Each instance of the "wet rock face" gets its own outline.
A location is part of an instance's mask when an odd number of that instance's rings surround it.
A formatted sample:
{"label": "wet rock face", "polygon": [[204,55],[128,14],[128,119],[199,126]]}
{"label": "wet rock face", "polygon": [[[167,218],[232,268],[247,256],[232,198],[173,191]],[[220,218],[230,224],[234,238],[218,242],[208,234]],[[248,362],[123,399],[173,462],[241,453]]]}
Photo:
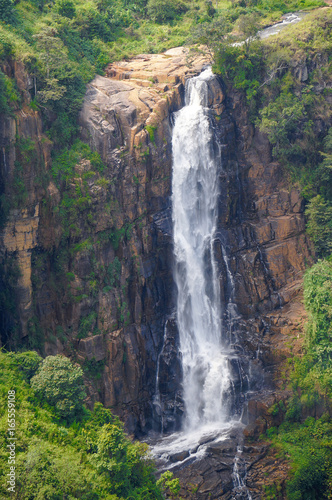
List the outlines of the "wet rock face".
{"label": "wet rock face", "polygon": [[158,358],[156,380],[156,394],[154,399],[157,421],[155,424],[155,429],[162,434],[171,432],[180,428],[183,414],[184,414],[184,406],[181,387],[182,375],[181,355],[179,351],[179,337],[176,322],[174,318],[168,318],[165,324],[163,344],[160,352]]}

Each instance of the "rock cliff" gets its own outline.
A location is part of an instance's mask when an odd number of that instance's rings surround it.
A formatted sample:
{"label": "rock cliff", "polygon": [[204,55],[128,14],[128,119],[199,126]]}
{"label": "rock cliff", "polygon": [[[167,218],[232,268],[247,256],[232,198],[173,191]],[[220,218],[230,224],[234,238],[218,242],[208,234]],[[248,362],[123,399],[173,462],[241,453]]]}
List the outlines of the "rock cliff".
{"label": "rock cliff", "polygon": [[[32,84],[22,65],[14,64],[4,69],[15,77],[24,99],[23,108],[0,122],[0,194],[10,201],[1,231],[1,281],[12,291],[17,310],[1,309],[2,343],[24,345],[37,348],[47,354],[63,353],[79,361],[85,369],[89,405],[99,399],[124,419],[128,432],[141,436],[152,430],[168,432],[179,428],[183,411],[181,391],[181,367],[174,311],[174,285],[172,277],[171,163],[171,137],[172,114],[183,105],[185,80],[202,70],[207,61],[197,56],[189,65],[187,49],[177,48],[160,55],[144,55],[127,62],[110,65],[104,77],[98,76],[89,84],[79,120],[82,140],[99,153],[106,168],[97,168],[93,158],[79,157],[74,169],[65,180],[51,172],[51,143],[44,134],[40,115],[29,106],[29,89]],[[312,259],[311,249],[304,232],[303,204],[298,189],[287,184],[281,165],[272,161],[270,143],[250,123],[242,97],[236,92],[225,93],[222,81],[216,78],[210,84],[211,119],[221,146],[219,221],[215,244],[219,268],[223,304],[231,297],[227,265],[234,279],[234,294],[237,311],[230,328],[243,371],[250,374],[247,417],[249,437],[257,437],[270,423],[267,409],[277,398],[274,378],[288,335],[298,335],[297,324],[303,312],[299,304],[303,271]],[[233,447],[210,449],[210,465],[198,470],[194,464],[181,475],[196,487],[192,498],[230,498]],[[265,452],[262,448],[256,448],[252,461]],[[222,461],[225,472],[216,474]],[[227,248],[227,260],[222,253],[222,245]],[[252,479],[253,490],[258,480]],[[230,321],[225,312],[225,324]]]}

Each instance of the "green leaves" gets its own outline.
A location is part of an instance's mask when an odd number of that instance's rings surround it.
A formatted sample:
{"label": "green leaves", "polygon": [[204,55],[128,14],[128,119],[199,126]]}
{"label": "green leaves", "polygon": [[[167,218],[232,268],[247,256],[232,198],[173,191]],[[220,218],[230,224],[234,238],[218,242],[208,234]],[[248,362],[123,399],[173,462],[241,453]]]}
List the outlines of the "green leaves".
{"label": "green leaves", "polygon": [[295,378],[299,388],[309,395],[315,392],[326,397],[332,398],[332,282],[332,262],[325,260],[320,260],[306,272],[304,280],[304,301],[306,309],[308,313],[308,322],[306,326],[305,341],[305,352],[303,356],[296,364],[296,369]]}
{"label": "green leaves", "polygon": [[274,155],[280,159],[289,158],[294,151],[294,135],[300,127],[300,123],[305,120],[306,114],[306,101],[290,93],[281,93],[276,99],[272,101],[264,108],[260,111],[260,120],[257,120],[257,124],[262,132],[267,133],[270,141],[274,146],[273,151]]}
{"label": "green leaves", "polygon": [[148,0],[147,6],[148,16],[153,20],[158,23],[166,23],[171,21],[175,19],[179,15],[185,13],[188,9],[187,5],[181,1],[175,0]]}
{"label": "green leaves", "polygon": [[178,498],[178,494],[180,490],[180,488],[179,479],[175,478],[173,478],[173,473],[169,470],[164,473],[161,476],[157,483],[160,486],[169,494],[167,495],[171,495],[171,498]]}
{"label": "green leaves", "polygon": [[312,240],[319,255],[323,257],[329,255],[332,251],[332,206],[326,202],[322,196],[318,195],[310,200],[305,213],[308,218],[307,229],[308,234]]}
{"label": "green leaves", "polygon": [[101,474],[110,479],[112,486],[109,492],[125,498],[158,500],[163,498],[159,487],[156,483],[153,475],[154,469],[152,463],[146,458],[147,450],[147,445],[140,443],[131,443],[124,434],[122,425],[118,420],[111,423],[106,423],[97,431],[97,451],[91,456],[91,462]]}
{"label": "green leaves", "polygon": [[327,414],[316,420],[312,417],[308,417],[303,424],[293,424],[285,423],[279,429],[278,434],[273,437],[274,444],[280,449],[290,458],[291,462],[290,479],[287,485],[287,498],[290,500],[327,500],[329,496],[330,487],[332,475],[332,455],[331,451],[332,433],[332,425],[330,419]]}
{"label": "green leaves", "polygon": [[31,380],[31,386],[39,399],[46,402],[55,408],[56,413],[61,417],[70,420],[76,416],[82,409],[83,402],[86,396],[83,381],[83,370],[77,365],[73,365],[68,358],[60,355],[55,356],[49,356],[45,358],[39,371]]}
{"label": "green leaves", "polygon": [[15,22],[15,17],[14,4],[13,0],[0,0],[0,21],[2,21],[6,23],[11,23]]}

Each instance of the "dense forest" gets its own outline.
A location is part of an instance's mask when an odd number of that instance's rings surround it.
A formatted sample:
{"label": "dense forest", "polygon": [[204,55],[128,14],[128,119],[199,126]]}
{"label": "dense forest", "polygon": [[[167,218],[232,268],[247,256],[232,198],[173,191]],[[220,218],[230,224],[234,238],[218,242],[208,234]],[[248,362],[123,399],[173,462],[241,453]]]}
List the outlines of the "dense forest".
{"label": "dense forest", "polygon": [[[271,428],[259,439],[269,442],[289,465],[287,496],[289,500],[330,499],[332,487],[332,349],[332,125],[331,98],[332,12],[322,0],[222,0],[218,1],[132,0],[0,0],[0,116],[14,116],[27,102],[7,68],[12,61],[22,61],[31,79],[29,107],[43,116],[43,131],[52,145],[52,179],[63,193],[58,212],[63,222],[62,242],[69,241],[81,210],[89,206],[89,198],[76,188],[76,199],[69,188],[77,161],[87,159],[103,181],[104,165],[99,155],[79,140],[78,114],[82,106],[87,84],[98,74],[103,75],[107,64],[145,53],[159,53],[173,47],[188,45],[194,55],[203,51],[210,53],[214,71],[222,78],[225,88],[238,90],[245,101],[250,121],[267,136],[272,146],[273,159],[279,162],[289,185],[299,186],[306,207],[307,233],[315,247],[316,263],[304,273],[304,301],[307,317],[301,354],[285,360],[284,382],[288,397],[270,408],[271,414],[280,417],[282,424]],[[6,452],[7,415],[5,411],[8,391],[15,387],[17,404],[17,492],[11,497],[19,499],[113,499],[120,498],[151,499],[178,497],[179,483],[168,473],[156,482],[153,464],[144,445],[133,442],[126,436],[120,420],[98,402],[92,412],[84,407],[83,370],[62,356],[41,358],[35,351],[44,354],[40,345],[43,332],[38,330],[34,342],[27,345],[15,339],[15,287],[20,273],[14,262],[0,263],[0,314],[13,318],[1,353],[1,494],[5,498]],[[33,144],[17,136],[20,154],[16,164],[17,174],[10,192],[1,191],[0,226],[5,227],[10,210],[23,207],[28,194],[20,175],[27,163],[35,161]],[[283,14],[304,9],[308,13],[300,24],[286,29],[282,36],[261,40],[256,35],[259,30],[280,20]],[[121,267],[119,260],[115,260],[102,285],[111,287],[118,280]],[[267,486],[261,497],[267,500],[284,498],[278,485]],[[81,339],[90,328],[95,318],[90,313],[81,324]],[[96,361],[84,367],[87,374],[98,378],[100,367]],[[126,228],[112,236],[115,249],[126,233]],[[49,177],[39,181],[47,184]]]}

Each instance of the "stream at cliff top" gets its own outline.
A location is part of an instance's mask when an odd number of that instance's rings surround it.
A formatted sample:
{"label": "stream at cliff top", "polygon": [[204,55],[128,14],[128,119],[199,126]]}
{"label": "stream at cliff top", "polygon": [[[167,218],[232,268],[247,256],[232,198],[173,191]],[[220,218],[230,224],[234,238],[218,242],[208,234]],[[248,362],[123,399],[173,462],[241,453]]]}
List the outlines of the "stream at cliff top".
{"label": "stream at cliff top", "polygon": [[288,26],[297,23],[303,19],[307,14],[306,12],[296,12],[294,13],[289,13],[284,15],[282,21],[278,23],[268,27],[258,33],[259,39],[265,39],[273,35],[278,34],[282,30]]}

